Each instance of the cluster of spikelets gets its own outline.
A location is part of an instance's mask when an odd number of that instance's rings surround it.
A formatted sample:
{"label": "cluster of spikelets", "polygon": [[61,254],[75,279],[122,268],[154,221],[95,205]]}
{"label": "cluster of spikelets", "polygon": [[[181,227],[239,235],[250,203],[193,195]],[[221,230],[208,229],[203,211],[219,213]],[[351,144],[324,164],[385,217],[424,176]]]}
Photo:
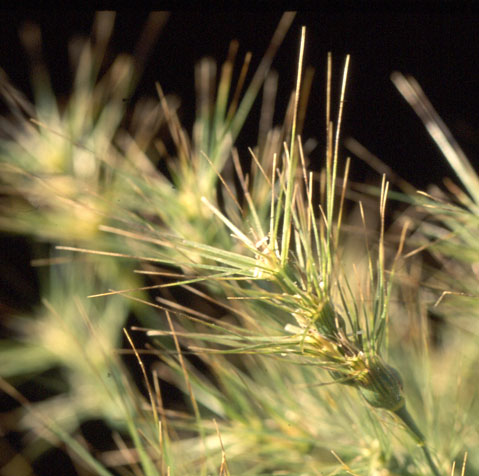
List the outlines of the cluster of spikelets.
{"label": "cluster of spikelets", "polygon": [[[94,32],[96,47],[88,43],[76,51],[77,66],[74,91],[66,107],[59,108],[37,61],[37,109],[33,107],[2,77],[2,93],[18,117],[2,125],[10,137],[1,144],[3,180],[8,199],[0,225],[5,229],[32,235],[57,245],[47,263],[52,267],[43,297],[47,312],[17,321],[18,344],[1,346],[1,377],[11,379],[59,365],[65,369],[66,390],[55,398],[31,406],[4,380],[1,386],[30,410],[20,424],[32,434],[29,452],[44,450],[43,438],[56,443],[58,438],[96,474],[143,474],[148,476],[174,474],[272,474],[441,475],[464,448],[473,447],[474,435],[462,446],[429,449],[426,440],[406,408],[406,398],[399,372],[388,363],[386,341],[395,342],[388,329],[395,326],[390,305],[408,227],[403,226],[397,250],[386,249],[385,212],[388,183],[383,179],[379,195],[377,244],[368,243],[365,211],[359,202],[363,232],[353,231],[348,238],[342,229],[348,193],[348,161],[340,180],[339,139],[348,63],[346,59],[336,119],[332,120],[330,93],[326,105],[324,167],[320,175],[308,171],[308,150],[303,150],[298,117],[302,117],[311,74],[302,72],[304,30],[301,41],[297,81],[281,127],[272,126],[275,75],[269,72],[273,57],[295,15],[285,14],[249,85],[245,87],[249,57],[245,58],[235,89],[231,92],[237,44],[232,43],[216,87],[215,65],[207,59],[197,67],[198,99],[197,118],[190,138],[176,116],[177,101],[166,97],[158,84],[159,102],[145,101],[134,107],[128,130],[122,121],[141,66],[128,56],[120,56],[105,73],[99,71],[114,16],[99,14]],[[250,149],[251,167],[247,174],[234,144],[262,85],[264,99],[259,146]],[[79,424],[99,417],[114,429],[117,448],[96,457],[76,439]],[[142,325],[124,332],[143,374],[147,398],[132,384],[117,351],[128,313],[133,313]],[[161,391],[168,382],[184,392],[186,400],[173,405]],[[4,467],[17,472],[29,465],[28,453],[11,459]],[[169,157],[160,132],[166,126],[175,146],[175,157]],[[135,348],[136,331],[145,332],[152,342],[144,351]],[[165,17],[155,14],[145,32],[157,31]],[[158,357],[147,371],[143,353]],[[407,358],[396,341],[396,362]],[[416,398],[415,409],[418,414],[427,402]],[[168,177],[157,169],[159,161],[165,161]],[[331,90],[331,58],[328,59],[328,86]],[[419,205],[438,204],[427,196]]]}

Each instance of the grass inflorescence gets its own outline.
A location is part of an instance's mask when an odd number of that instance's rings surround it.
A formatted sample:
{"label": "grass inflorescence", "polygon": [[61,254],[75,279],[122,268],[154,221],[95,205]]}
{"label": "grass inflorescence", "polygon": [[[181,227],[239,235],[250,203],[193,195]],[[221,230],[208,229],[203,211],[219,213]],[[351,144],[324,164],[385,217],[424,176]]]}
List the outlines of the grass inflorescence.
{"label": "grass inflorescence", "polygon": [[[475,223],[476,197],[462,193],[459,205],[423,193],[415,203],[433,210],[434,227],[425,223],[410,232],[415,217],[408,217],[391,246],[386,223],[389,182],[382,176],[376,208],[377,228],[371,227],[362,200],[354,202],[348,190],[349,159],[340,158],[341,127],[350,57],[346,57],[336,109],[332,97],[332,56],[328,55],[323,167],[319,173],[309,170],[310,151],[300,133],[312,73],[303,69],[306,30],[301,31],[297,76],[282,125],[273,127],[270,99],[275,96],[276,75],[270,69],[275,53],[295,15],[285,13],[258,67],[248,83],[249,53],[234,75],[238,44],[232,42],[218,78],[212,60],[201,61],[196,70],[198,105],[192,134],[183,128],[177,114],[177,102],[157,84],[158,101],[148,100],[135,107],[130,131],[123,125],[124,97],[131,95],[142,65],[122,55],[99,77],[108,38],[100,33],[113,29],[113,15],[98,14],[95,48],[88,41],[80,51],[74,90],[66,107],[57,107],[54,94],[38,81],[36,108],[28,103],[3,77],[2,90],[15,113],[1,146],[4,188],[15,213],[4,213],[2,228],[43,239],[52,244],[44,306],[35,319],[25,318],[16,327],[17,342],[3,344],[1,377],[11,379],[61,365],[68,385],[55,398],[31,405],[5,380],[1,386],[29,411],[22,424],[34,434],[31,453],[43,451],[59,437],[94,474],[195,475],[300,475],[455,475],[455,462],[478,437],[458,409],[448,420],[462,425],[461,441],[432,433],[445,422],[434,412],[436,397],[447,407],[450,387],[433,382],[455,349],[449,341],[440,355],[433,347],[420,305],[395,303],[399,294],[418,273],[410,262],[420,254],[413,247],[432,248],[453,270],[469,266],[458,260],[464,248],[472,249],[470,225]],[[93,456],[77,436],[81,423],[99,417],[113,430],[116,449]],[[264,93],[259,142],[248,150],[249,166],[234,144],[262,87]],[[466,391],[462,396],[473,415],[476,410],[471,386],[473,338],[462,353]],[[442,272],[425,272],[419,287],[430,295],[446,286]],[[124,362],[131,358],[138,369],[144,389],[132,383]],[[448,292],[434,309],[446,316],[453,297]],[[464,317],[457,326],[474,334],[474,320]],[[184,395],[172,402],[165,393],[170,384]],[[346,227],[352,208],[358,209],[359,225]],[[148,32],[160,28],[165,18],[153,15]],[[462,288],[455,292],[474,300],[474,290]],[[165,129],[173,142],[174,152],[163,141]],[[404,314],[409,315],[411,333],[406,335]],[[137,324],[123,331],[129,314]],[[147,336],[145,348],[136,345]],[[17,213],[31,206],[33,213]]]}

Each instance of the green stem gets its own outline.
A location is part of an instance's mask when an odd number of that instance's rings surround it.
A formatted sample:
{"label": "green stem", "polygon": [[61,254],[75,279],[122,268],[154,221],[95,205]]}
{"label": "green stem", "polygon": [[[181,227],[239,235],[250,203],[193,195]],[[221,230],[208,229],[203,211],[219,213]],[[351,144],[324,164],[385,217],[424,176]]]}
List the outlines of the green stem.
{"label": "green stem", "polygon": [[435,476],[440,476],[439,470],[437,468],[434,462],[427,446],[424,444],[422,447],[424,453],[430,467],[434,475]]}
{"label": "green stem", "polygon": [[428,448],[426,444],[425,438],[419,429],[411,416],[408,411],[405,404],[402,407],[394,412],[402,421],[410,431],[412,435],[422,449],[432,472],[434,476],[442,476],[433,460]]}

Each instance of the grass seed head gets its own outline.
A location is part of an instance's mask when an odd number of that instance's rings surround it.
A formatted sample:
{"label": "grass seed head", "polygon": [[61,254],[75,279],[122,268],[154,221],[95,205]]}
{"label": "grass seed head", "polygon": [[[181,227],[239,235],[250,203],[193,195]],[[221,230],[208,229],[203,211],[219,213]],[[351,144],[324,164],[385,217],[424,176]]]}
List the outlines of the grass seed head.
{"label": "grass seed head", "polygon": [[367,363],[366,372],[357,380],[362,394],[368,403],[374,407],[386,409],[395,412],[405,405],[405,399],[403,393],[403,389],[402,380],[398,371],[384,362],[378,355],[367,359]]}

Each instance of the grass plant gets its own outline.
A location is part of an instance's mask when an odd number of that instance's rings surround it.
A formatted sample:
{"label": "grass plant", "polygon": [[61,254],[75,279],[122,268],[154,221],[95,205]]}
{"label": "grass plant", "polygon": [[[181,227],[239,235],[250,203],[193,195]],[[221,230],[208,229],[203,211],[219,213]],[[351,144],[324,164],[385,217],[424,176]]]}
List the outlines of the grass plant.
{"label": "grass plant", "polygon": [[[415,204],[432,211],[432,221],[412,229],[412,217],[401,226],[397,242],[390,246],[385,222],[389,184],[383,176],[374,218],[367,216],[363,203],[349,199],[348,162],[340,157],[341,126],[350,57],[346,57],[337,105],[332,97],[332,56],[328,56],[323,168],[319,174],[309,170],[310,155],[299,134],[311,75],[302,71],[306,32],[301,32],[297,76],[282,125],[273,127],[270,98],[275,96],[275,75],[269,71],[276,51],[295,15],[285,13],[252,79],[246,82],[249,54],[235,75],[236,42],[232,43],[218,77],[212,60],[201,61],[196,70],[198,101],[196,118],[191,135],[179,122],[176,102],[157,85],[159,102],[143,101],[134,107],[131,123],[124,123],[125,97],[131,94],[141,69],[130,56],[119,56],[105,74],[98,75],[114,16],[98,15],[95,48],[86,42],[79,55],[75,87],[66,107],[59,108],[39,68],[35,109],[2,77],[2,93],[11,106],[15,120],[2,119],[2,130],[9,135],[0,144],[5,195],[1,228],[45,240],[53,246],[45,268],[44,307],[36,316],[11,320],[18,340],[1,342],[1,387],[25,407],[21,424],[36,436],[23,454],[3,463],[2,474],[19,474],[47,444],[63,442],[83,465],[84,474],[167,475],[457,475],[472,474],[479,464],[472,451],[479,439],[472,420],[479,413],[473,384],[478,328],[470,309],[475,303],[474,275],[458,289],[443,270],[475,271],[473,234],[477,205],[468,171],[458,175],[469,178],[457,204],[423,193]],[[64,369],[60,392],[50,399],[30,405],[11,385],[53,366]],[[77,431],[82,422],[99,417],[111,428],[117,448],[94,454]],[[241,157],[235,142],[262,87],[264,99],[258,144],[249,148],[249,157]],[[440,348],[433,347],[423,299],[448,291],[433,310],[448,322]],[[418,261],[417,245],[433,251],[443,267],[430,271]],[[135,359],[142,383],[134,385],[124,359]],[[165,392],[171,384],[184,395],[173,403]],[[359,212],[360,226],[346,228],[353,208]],[[163,135],[166,128],[175,148],[172,154]],[[125,330],[128,315],[134,314],[137,324]],[[150,25],[161,26],[164,17],[152,16]],[[453,371],[459,346],[460,374]],[[143,349],[135,343],[149,339]],[[379,216],[377,228],[368,225]],[[456,380],[443,377],[449,370]]]}

